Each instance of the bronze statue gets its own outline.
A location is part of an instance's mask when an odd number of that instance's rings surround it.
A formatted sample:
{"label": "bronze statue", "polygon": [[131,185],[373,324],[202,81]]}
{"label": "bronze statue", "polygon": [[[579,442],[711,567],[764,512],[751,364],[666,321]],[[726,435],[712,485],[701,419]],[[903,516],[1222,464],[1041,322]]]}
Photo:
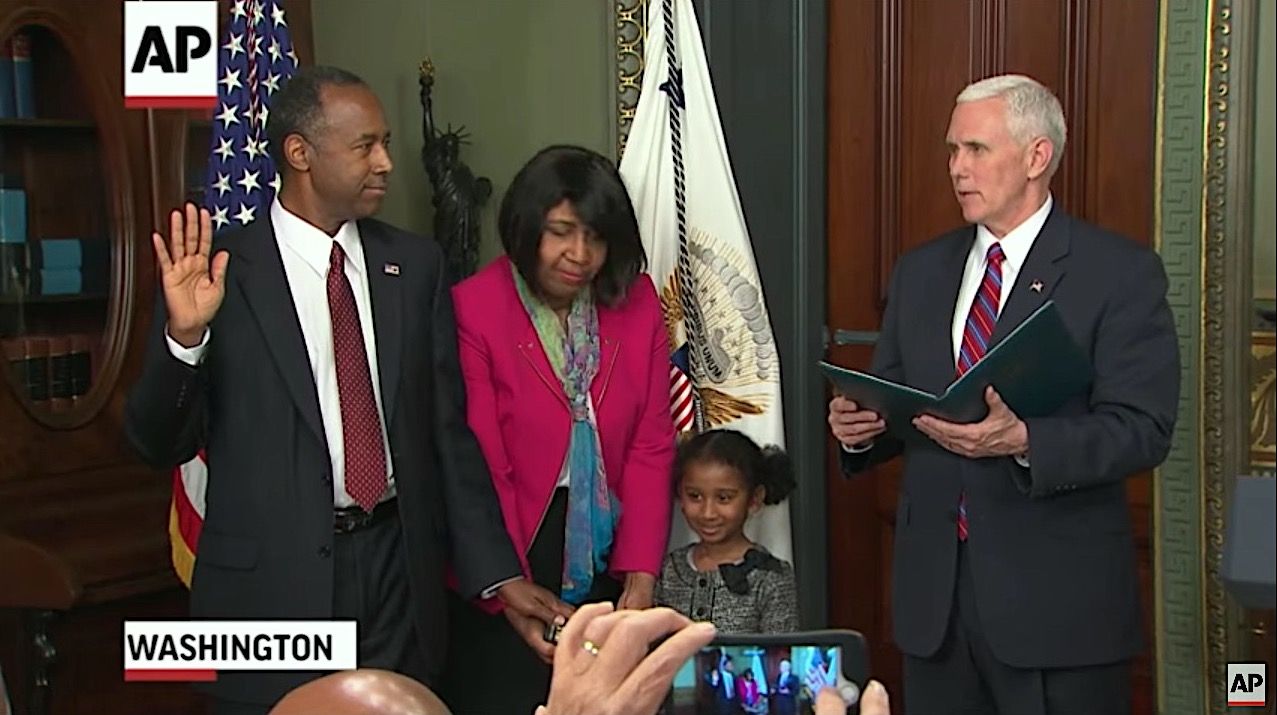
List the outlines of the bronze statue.
{"label": "bronze statue", "polygon": [[420,64],[420,99],[423,109],[423,139],[422,160],[433,187],[434,236],[443,249],[448,266],[450,279],[454,282],[473,274],[477,267],[480,232],[479,210],[492,194],[492,183],[488,178],[478,177],[459,158],[460,145],[469,143],[463,126],[453,131],[450,123],[446,131],[440,131],[434,122],[431,92],[434,80],[434,66],[428,58]]}

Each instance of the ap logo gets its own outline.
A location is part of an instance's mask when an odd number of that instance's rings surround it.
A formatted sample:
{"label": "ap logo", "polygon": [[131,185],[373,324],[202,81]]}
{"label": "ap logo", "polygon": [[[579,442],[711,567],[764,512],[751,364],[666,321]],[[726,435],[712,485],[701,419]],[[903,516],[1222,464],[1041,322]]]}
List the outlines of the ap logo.
{"label": "ap logo", "polygon": [[125,107],[130,108],[210,108],[215,105],[217,94],[217,53],[215,45],[218,12],[216,0],[132,0],[124,3],[124,73]]}
{"label": "ap logo", "polygon": [[1266,664],[1262,662],[1248,662],[1246,663],[1228,663],[1227,668],[1227,706],[1232,707],[1264,707],[1266,703]]}

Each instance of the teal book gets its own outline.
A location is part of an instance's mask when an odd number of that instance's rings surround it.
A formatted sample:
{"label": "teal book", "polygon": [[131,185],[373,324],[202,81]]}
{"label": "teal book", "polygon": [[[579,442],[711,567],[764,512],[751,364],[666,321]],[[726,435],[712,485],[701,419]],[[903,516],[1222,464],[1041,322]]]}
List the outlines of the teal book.
{"label": "teal book", "polygon": [[837,392],[878,413],[886,420],[888,433],[909,440],[925,437],[911,426],[912,417],[927,413],[957,423],[978,422],[988,414],[983,392],[986,386],[992,385],[1012,411],[1022,418],[1041,417],[1051,415],[1067,401],[1089,389],[1093,378],[1090,361],[1070,335],[1054,303],[1047,301],[990,350],[968,371],[949,386],[943,394],[937,395],[860,371],[821,362],[820,367]]}

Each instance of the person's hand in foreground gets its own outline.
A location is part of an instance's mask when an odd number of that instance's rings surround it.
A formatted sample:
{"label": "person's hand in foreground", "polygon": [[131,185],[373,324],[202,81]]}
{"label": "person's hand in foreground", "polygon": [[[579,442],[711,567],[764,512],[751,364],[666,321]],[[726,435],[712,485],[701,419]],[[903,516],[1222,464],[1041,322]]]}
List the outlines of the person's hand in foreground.
{"label": "person's hand in foreground", "polygon": [[[890,715],[890,707],[888,695],[885,689],[879,682],[871,680],[866,687],[860,701],[860,715]],[[814,706],[814,715],[845,715],[847,705],[837,690],[831,687],[826,687],[819,692]]]}
{"label": "person's hand in foreground", "polygon": [[[577,610],[562,631],[555,654],[552,681],[548,702],[537,710],[537,715],[653,715],[664,701],[677,671],[686,661],[714,638],[716,631],[711,623],[695,623],[669,608],[615,611],[610,603],[588,604]],[[649,652],[653,643],[668,635],[668,639]]]}

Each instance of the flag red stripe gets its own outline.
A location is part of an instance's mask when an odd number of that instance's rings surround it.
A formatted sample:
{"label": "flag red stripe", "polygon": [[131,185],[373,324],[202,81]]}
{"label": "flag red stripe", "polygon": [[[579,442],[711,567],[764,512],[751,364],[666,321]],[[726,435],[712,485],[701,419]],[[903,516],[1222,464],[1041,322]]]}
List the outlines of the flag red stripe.
{"label": "flag red stripe", "polygon": [[174,471],[173,500],[177,516],[178,528],[182,538],[192,552],[196,551],[202,529],[203,520],[191,501],[181,477],[181,467]]}
{"label": "flag red stripe", "polygon": [[681,414],[692,406],[693,399],[690,390],[675,404],[675,414]]}

